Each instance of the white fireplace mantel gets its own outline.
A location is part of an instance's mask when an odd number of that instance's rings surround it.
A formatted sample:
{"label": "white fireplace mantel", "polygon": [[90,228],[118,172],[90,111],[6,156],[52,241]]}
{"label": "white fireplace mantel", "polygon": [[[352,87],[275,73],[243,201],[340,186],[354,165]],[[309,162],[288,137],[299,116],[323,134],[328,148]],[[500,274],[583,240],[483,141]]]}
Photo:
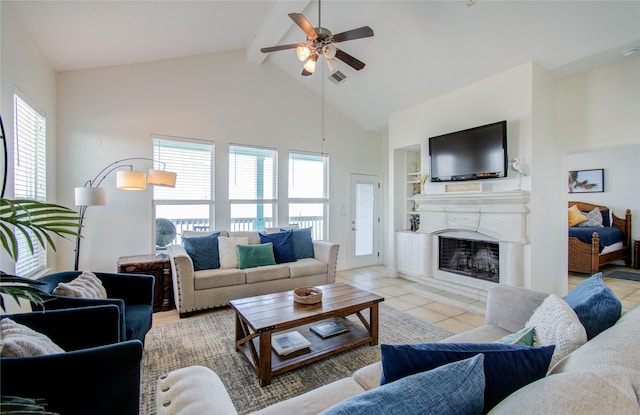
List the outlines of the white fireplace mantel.
{"label": "white fireplace mantel", "polygon": [[417,204],[417,210],[421,215],[421,232],[431,234],[461,230],[472,231],[487,235],[501,241],[524,244],[528,243],[527,228],[528,204],[531,196],[528,191],[505,191],[503,192],[473,192],[457,193],[423,194],[414,196],[414,200]]}
{"label": "white fireplace mantel", "polygon": [[528,223],[530,192],[515,190],[498,192],[458,192],[417,195],[413,198],[417,205],[417,213],[421,214],[419,232],[426,235],[424,256],[425,274],[419,277],[419,282],[441,289],[481,299],[486,299],[487,292],[494,283],[446,272],[438,268],[438,236],[443,235],[458,234],[471,235],[472,239],[496,240],[499,244],[500,260],[500,269],[499,282],[523,287],[524,280],[523,275],[525,245],[529,244],[528,231]]}

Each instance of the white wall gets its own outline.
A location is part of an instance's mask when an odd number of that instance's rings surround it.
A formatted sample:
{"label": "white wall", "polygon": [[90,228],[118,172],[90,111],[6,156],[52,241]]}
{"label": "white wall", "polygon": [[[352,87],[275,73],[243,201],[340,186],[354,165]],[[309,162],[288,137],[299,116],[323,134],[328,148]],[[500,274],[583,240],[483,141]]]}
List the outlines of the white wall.
{"label": "white wall", "polygon": [[[13,198],[13,137],[14,133],[13,124],[13,95],[17,91],[39,109],[45,112],[47,127],[47,197],[49,201],[56,202],[55,186],[56,174],[56,159],[55,155],[56,133],[56,109],[55,105],[56,85],[55,73],[41,53],[5,5],[0,1],[0,110],[4,124],[8,150],[8,178],[6,191],[4,197]],[[0,254],[0,270],[12,274],[14,273],[14,262],[2,248]],[[5,298],[6,312],[10,313],[30,311],[30,307],[23,302],[21,307],[10,298]],[[55,268],[57,256],[49,249],[48,258],[48,267]],[[58,248],[69,242],[56,238],[56,244]],[[0,156],[0,171],[4,171],[4,160]]]}
{"label": "white wall", "polygon": [[[508,153],[510,159],[517,156],[526,164],[532,174],[523,178],[522,189],[531,191],[531,211],[529,219],[529,234],[532,245],[525,250],[525,285],[532,288],[553,292],[560,291],[562,285],[566,286],[567,276],[562,277],[562,272],[552,273],[548,272],[562,260],[562,240],[549,241],[546,234],[541,235],[536,229],[550,221],[548,204],[560,204],[560,187],[554,185],[554,159],[546,157],[553,152],[552,113],[550,109],[534,112],[534,107],[552,108],[553,87],[537,65],[527,63],[391,115],[389,133],[389,152],[417,143],[422,143],[423,163],[427,167],[428,137],[507,119],[508,129]],[[483,191],[504,191],[517,189],[520,185],[518,176],[510,170],[507,178],[482,181]],[[428,183],[426,193],[444,193],[444,183]],[[551,223],[562,222],[562,212],[551,217]],[[393,157],[390,157],[390,174],[394,173]],[[430,220],[422,214],[421,222]],[[392,223],[388,232],[394,231]],[[388,208],[393,211],[393,202]],[[562,263],[556,268],[561,269]]]}
{"label": "white wall", "polygon": [[[61,73],[58,78],[59,148],[59,173],[58,190],[61,201],[73,205],[73,189],[96,175],[101,168],[120,158],[151,155],[151,133],[215,141],[216,229],[227,229],[229,222],[227,180],[229,143],[265,146],[279,149],[279,163],[287,163],[288,150],[320,152],[320,99],[269,63],[255,65],[247,63],[245,50],[101,69]],[[113,176],[103,183],[107,190],[108,206],[88,208],[79,268],[114,271],[119,256],[148,253],[152,250],[151,191],[123,192],[115,190]],[[349,236],[349,179],[351,173],[379,174],[383,180],[383,136],[365,132],[327,105],[325,151],[330,157],[330,184],[329,241],[340,243],[339,268],[348,268]],[[63,255],[62,268],[71,268],[73,253],[69,248]],[[280,177],[279,186],[286,186],[287,177]]]}
{"label": "white wall", "polygon": [[[55,184],[57,164],[56,159],[56,77],[55,72],[37,47],[19,24],[7,6],[0,2],[1,18],[0,34],[1,50],[0,106],[9,152],[9,170],[7,186],[5,197],[11,198],[13,194],[13,138],[14,134],[13,123],[13,94],[18,91],[33,105],[45,113],[47,132],[47,199],[51,202],[57,203]],[[0,269],[10,273],[14,273],[14,264],[3,249],[0,258]],[[56,267],[56,254],[49,249],[48,258],[49,267]],[[57,240],[57,246],[62,247],[70,242],[64,240]],[[4,161],[0,156],[0,169]]]}
{"label": "white wall", "polygon": [[567,170],[605,168],[605,193],[579,194],[568,195],[572,199],[610,206],[621,216],[626,209],[631,209],[633,217],[632,238],[640,239],[640,65],[640,56],[636,55],[619,63],[604,67],[559,81],[557,87],[557,135],[566,158]]}

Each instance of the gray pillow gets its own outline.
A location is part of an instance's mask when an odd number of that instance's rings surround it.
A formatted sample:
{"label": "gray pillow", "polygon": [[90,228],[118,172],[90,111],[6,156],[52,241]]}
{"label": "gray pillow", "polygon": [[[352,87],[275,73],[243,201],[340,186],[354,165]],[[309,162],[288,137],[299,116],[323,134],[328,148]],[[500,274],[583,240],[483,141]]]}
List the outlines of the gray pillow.
{"label": "gray pillow", "polygon": [[595,208],[589,212],[581,212],[586,216],[587,220],[578,224],[577,227],[603,227],[603,221],[602,214],[598,208]]}

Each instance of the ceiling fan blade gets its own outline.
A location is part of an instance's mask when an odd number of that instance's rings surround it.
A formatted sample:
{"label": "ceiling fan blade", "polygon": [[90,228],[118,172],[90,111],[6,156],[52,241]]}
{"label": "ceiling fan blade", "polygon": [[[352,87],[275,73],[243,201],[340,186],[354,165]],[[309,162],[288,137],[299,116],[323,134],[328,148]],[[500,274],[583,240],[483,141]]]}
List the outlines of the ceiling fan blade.
{"label": "ceiling fan blade", "polygon": [[297,13],[291,13],[287,15],[307,34],[307,36],[310,40],[314,40],[317,38],[317,34],[313,27],[305,17],[303,14]]}
{"label": "ceiling fan blade", "polygon": [[333,35],[334,42],[338,43],[339,42],[347,41],[352,40],[373,36],[374,34],[373,30],[368,26],[362,26],[364,27],[357,28]]}
{"label": "ceiling fan blade", "polygon": [[261,48],[261,52],[266,53],[284,50],[297,48],[299,46],[304,46],[306,45],[302,43],[298,43],[296,44],[291,44],[275,46],[271,47]]}
{"label": "ceiling fan blade", "polygon": [[336,58],[342,61],[350,66],[356,70],[360,70],[364,68],[366,64],[347,53],[339,49],[336,49],[336,53],[335,58]]}

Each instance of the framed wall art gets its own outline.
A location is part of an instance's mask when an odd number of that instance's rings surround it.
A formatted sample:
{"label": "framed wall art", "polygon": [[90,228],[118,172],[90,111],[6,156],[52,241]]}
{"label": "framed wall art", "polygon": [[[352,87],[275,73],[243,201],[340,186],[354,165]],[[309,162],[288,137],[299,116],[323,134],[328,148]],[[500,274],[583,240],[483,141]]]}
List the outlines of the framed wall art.
{"label": "framed wall art", "polygon": [[584,170],[568,171],[568,193],[583,193],[604,192],[604,169],[594,169],[590,170]]}

